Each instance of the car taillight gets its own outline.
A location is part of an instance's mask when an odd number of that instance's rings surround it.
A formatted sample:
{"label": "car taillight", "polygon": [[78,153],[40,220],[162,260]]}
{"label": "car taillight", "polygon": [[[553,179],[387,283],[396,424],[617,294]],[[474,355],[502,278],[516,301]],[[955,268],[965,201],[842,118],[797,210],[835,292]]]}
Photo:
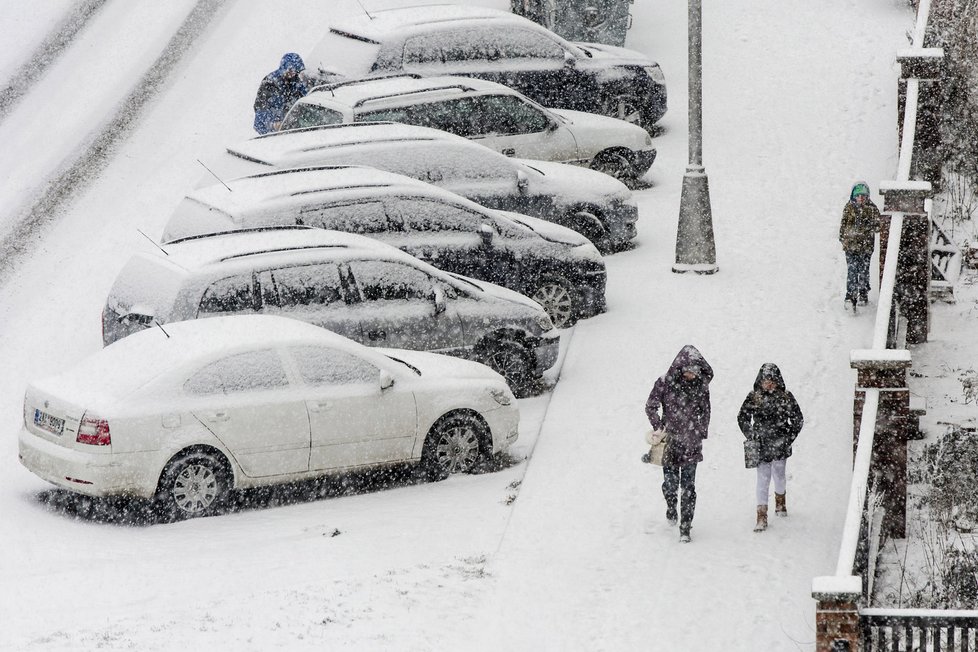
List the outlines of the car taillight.
{"label": "car taillight", "polygon": [[111,438],[109,425],[106,420],[88,416],[86,413],[82,418],[77,433],[76,441],[79,443],[100,446],[106,446],[111,444]]}

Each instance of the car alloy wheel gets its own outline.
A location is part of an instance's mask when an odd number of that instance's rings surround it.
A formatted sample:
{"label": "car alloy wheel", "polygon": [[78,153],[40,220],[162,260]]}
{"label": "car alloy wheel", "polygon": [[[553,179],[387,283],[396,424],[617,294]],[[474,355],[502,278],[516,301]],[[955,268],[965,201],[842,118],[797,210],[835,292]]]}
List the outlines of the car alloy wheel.
{"label": "car alloy wheel", "polygon": [[216,456],[202,451],[192,451],[181,456],[172,461],[165,472],[162,487],[164,496],[175,517],[182,518],[193,518],[213,513],[226,496],[228,484],[224,467]]}
{"label": "car alloy wheel", "polygon": [[435,424],[425,442],[421,461],[431,479],[441,479],[450,474],[471,472],[481,459],[485,434],[484,427],[475,416],[463,413],[455,413],[444,417]]}
{"label": "car alloy wheel", "polygon": [[545,279],[532,294],[531,298],[542,306],[549,316],[555,327],[560,328],[565,328],[573,325],[575,314],[575,308],[573,294],[565,282],[557,279]]}

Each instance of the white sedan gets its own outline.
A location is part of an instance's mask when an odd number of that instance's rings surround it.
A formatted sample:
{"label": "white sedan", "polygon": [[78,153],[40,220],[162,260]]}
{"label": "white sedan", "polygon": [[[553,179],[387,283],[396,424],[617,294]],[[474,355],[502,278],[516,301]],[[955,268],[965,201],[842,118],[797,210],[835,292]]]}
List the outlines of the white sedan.
{"label": "white sedan", "polygon": [[176,322],[137,333],[104,348],[64,373],[30,384],[24,400],[24,426],[19,438],[20,461],[33,473],[61,487],[90,496],[125,495],[158,499],[170,515],[180,518],[208,515],[217,510],[231,489],[289,482],[352,469],[416,461],[433,477],[471,470],[480,460],[504,450],[517,439],[519,415],[515,400],[502,377],[482,364],[424,352],[368,348],[319,327],[287,318],[251,315]]}

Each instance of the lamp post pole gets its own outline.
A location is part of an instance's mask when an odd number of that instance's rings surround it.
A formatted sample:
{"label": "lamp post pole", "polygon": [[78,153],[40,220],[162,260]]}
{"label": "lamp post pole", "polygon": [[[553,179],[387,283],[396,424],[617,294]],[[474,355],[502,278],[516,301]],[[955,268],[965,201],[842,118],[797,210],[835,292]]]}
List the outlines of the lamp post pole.
{"label": "lamp post pole", "polygon": [[678,273],[693,272],[701,274],[711,274],[717,272],[715,244],[708,180],[705,168],[702,163],[702,19],[701,0],[688,0],[689,136],[689,160],[683,180],[674,264],[671,271]]}

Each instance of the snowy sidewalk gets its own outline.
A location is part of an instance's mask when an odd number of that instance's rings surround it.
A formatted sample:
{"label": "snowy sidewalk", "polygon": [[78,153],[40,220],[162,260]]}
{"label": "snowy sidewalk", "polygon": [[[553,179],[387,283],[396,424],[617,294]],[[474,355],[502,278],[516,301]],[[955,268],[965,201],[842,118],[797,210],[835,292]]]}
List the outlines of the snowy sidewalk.
{"label": "snowy sidewalk", "polygon": [[[686,155],[684,90],[685,7],[659,7],[653,21],[636,21],[630,45],[658,57],[669,77],[671,110],[657,139],[656,187],[641,195],[640,247],[609,259],[609,313],[578,325],[507,532],[488,570],[496,584],[484,601],[486,649],[613,650],[658,648],[692,650],[810,648],[814,641],[814,602],[809,598],[811,578],[834,567],[851,465],[852,375],[847,353],[869,341],[874,310],[855,317],[842,311],[843,263],[837,240],[838,218],[853,178],[868,178],[873,186],[894,172],[896,69],[892,63],[910,14],[882,1],[859,7],[839,0],[814,7],[770,1],[744,7],[735,3],[705,3],[705,162],[710,178],[720,272],[711,278],[670,274],[680,185]],[[678,531],[665,523],[660,470],[643,464],[644,401],[653,382],[686,343],[697,345],[714,367],[712,428],[696,483],[699,498],[691,545],[678,544]],[[736,413],[762,362],[777,362],[805,412],[806,424],[789,463],[788,520],[773,519],[769,532],[754,534],[753,472],[744,469]],[[820,43],[819,50],[797,49],[800,43]]]}

